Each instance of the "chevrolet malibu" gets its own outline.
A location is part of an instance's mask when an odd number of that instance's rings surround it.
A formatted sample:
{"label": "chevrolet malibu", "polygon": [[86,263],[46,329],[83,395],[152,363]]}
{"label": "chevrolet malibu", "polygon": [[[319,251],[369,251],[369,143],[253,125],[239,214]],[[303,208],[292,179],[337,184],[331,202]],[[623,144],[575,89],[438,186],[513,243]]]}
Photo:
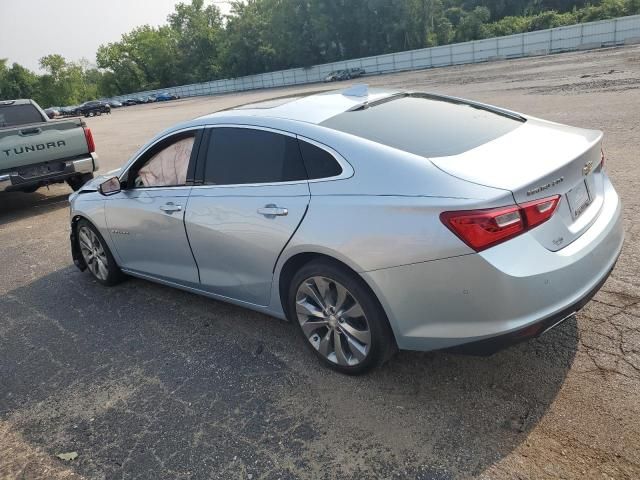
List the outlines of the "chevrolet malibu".
{"label": "chevrolet malibu", "polygon": [[605,172],[601,132],[567,126],[467,100],[419,92],[376,90],[356,85],[345,90],[300,97],[274,99],[197,118],[164,131],[139,150],[114,176],[95,179],[71,196],[71,248],[75,264],[104,285],[113,285],[130,275],[240,305],[296,324],[307,345],[326,365],[345,373],[361,373],[389,359],[397,349],[422,350],[448,349],[487,355],[509,344],[539,335],[571,316],[592,297],[608,277],[622,249],[621,201]]}

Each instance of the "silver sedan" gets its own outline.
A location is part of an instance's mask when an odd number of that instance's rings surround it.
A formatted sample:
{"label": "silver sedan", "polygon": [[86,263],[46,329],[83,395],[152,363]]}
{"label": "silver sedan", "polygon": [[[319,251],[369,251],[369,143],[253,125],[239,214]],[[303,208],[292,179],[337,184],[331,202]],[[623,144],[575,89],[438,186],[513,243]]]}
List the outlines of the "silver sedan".
{"label": "silver sedan", "polygon": [[415,92],[354,88],[303,97],[281,98],[211,114],[170,128],[147,143],[114,175],[95,179],[71,196],[71,246],[75,264],[106,285],[115,285],[128,274],[243,306],[295,323],[309,348],[327,365],[345,373],[360,373],[389,359],[397,349],[421,350],[450,349],[486,355],[518,341],[540,335],[578,311],[604,283],[622,250],[621,201],[605,173],[601,132],[566,126],[483,104],[445,96]]}

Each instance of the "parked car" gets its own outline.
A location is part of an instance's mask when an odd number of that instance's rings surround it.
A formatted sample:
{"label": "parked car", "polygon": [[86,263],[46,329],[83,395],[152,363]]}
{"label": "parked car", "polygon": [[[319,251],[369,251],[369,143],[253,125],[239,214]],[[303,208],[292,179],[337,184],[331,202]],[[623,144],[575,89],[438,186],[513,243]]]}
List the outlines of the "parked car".
{"label": "parked car", "polygon": [[143,104],[150,103],[151,100],[150,100],[148,96],[139,96],[141,97],[136,97],[135,99],[138,104]]}
{"label": "parked car", "polygon": [[101,101],[89,101],[84,103],[76,108],[76,114],[83,115],[86,117],[98,116],[104,113],[109,114],[111,113],[111,108],[108,103]]}
{"label": "parked car", "polygon": [[241,305],[295,323],[306,343],[325,364],[344,373],[360,373],[389,359],[397,348],[424,351],[447,348],[485,354],[543,333],[576,313],[605,283],[624,244],[620,200],[605,171],[601,132],[562,125],[480,103],[430,93],[372,90],[356,85],[346,90],[221,112],[179,124],[159,134],[130,159],[116,176],[96,179],[71,196],[71,248],[76,266],[89,270],[99,283],[112,286],[128,274]]}
{"label": "parked car", "polygon": [[339,71],[332,71],[334,72],[330,72],[324,79],[324,82],[327,83],[335,81],[339,80],[338,79]]}
{"label": "parked car", "polygon": [[128,99],[127,99],[122,102],[123,106],[129,106],[136,105],[139,103],[136,99],[130,98]]}
{"label": "parked car", "polygon": [[76,113],[78,106],[76,105],[72,106],[61,107],[60,112],[62,116],[72,116],[78,114]]}
{"label": "parked car", "polygon": [[44,109],[44,111],[49,119],[53,119],[59,116],[60,116],[60,107],[50,107],[46,109]]}
{"label": "parked car", "polygon": [[160,102],[161,101],[167,101],[174,100],[179,98],[177,95],[171,94],[168,92],[163,92],[165,93],[158,94],[156,97],[156,101]]}
{"label": "parked car", "polygon": [[93,178],[93,172],[98,169],[98,162],[91,130],[79,119],[71,119],[51,121],[34,100],[20,100],[0,101],[0,192],[11,191],[34,192],[40,187],[54,183],[67,182],[73,190],[77,190],[87,181]]}
{"label": "parked car", "polygon": [[107,102],[106,103],[112,108],[119,108],[123,106],[124,105],[120,102],[115,100],[111,100]]}
{"label": "parked car", "polygon": [[325,76],[324,82],[328,82],[349,80],[355,78],[362,76],[365,72],[365,70],[360,68],[354,68],[350,69],[339,70],[332,72],[326,77]]}

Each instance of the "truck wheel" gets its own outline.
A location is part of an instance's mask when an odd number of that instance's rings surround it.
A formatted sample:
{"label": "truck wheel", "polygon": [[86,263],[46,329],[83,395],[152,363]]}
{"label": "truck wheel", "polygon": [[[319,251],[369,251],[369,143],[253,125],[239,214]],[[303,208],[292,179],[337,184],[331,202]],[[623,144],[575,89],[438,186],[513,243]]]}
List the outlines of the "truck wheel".
{"label": "truck wheel", "polygon": [[83,174],[69,178],[67,182],[74,192],[75,191],[79,190],[83,185],[89,181],[94,178],[93,173],[87,173]]}

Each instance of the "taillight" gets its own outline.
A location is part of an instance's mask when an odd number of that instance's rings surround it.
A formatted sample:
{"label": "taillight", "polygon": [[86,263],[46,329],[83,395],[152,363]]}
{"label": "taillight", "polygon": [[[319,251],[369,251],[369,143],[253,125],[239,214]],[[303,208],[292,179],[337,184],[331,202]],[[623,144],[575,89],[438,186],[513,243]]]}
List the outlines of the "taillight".
{"label": "taillight", "polygon": [[560,201],[560,195],[555,196],[522,204],[521,208],[524,214],[527,230],[531,229],[545,222],[555,213]]}
{"label": "taillight", "polygon": [[92,133],[89,127],[83,127],[86,141],[89,153],[91,153],[95,152],[95,144]]}
{"label": "taillight", "polygon": [[444,212],[440,215],[441,221],[464,242],[476,251],[481,251],[512,238],[545,222],[555,213],[560,201],[560,195],[526,203],[520,206],[515,205],[484,210],[456,211]]}

